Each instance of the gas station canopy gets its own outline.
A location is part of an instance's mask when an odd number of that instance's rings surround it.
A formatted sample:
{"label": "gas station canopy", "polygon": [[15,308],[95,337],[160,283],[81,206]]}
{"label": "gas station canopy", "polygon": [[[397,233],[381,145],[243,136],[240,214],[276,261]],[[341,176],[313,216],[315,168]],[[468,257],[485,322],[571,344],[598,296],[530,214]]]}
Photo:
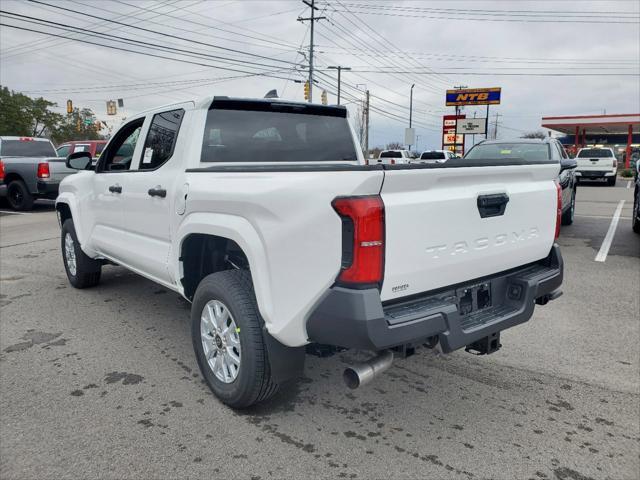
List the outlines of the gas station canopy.
{"label": "gas station canopy", "polygon": [[635,114],[596,115],[576,116],[566,116],[542,117],[542,127],[570,135],[574,135],[577,129],[578,133],[595,134],[628,134],[630,125],[634,133],[640,133],[640,113]]}
{"label": "gas station canopy", "polygon": [[626,168],[629,168],[629,163],[633,134],[640,132],[640,113],[632,114],[593,115],[571,116],[564,116],[542,117],[541,127],[569,135],[574,136],[574,148],[575,150],[586,145],[586,136],[602,134],[608,135],[623,134],[627,135],[627,145],[625,157]]}

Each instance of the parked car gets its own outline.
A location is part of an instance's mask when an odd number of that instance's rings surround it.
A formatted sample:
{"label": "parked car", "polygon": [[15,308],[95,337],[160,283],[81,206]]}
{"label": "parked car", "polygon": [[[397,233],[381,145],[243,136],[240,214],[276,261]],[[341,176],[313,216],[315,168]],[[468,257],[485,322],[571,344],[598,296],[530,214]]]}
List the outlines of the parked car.
{"label": "parked car", "polygon": [[431,151],[423,151],[419,158],[414,161],[414,163],[442,163],[452,158],[457,158],[453,152],[446,150],[431,150]]}
{"label": "parked car", "polygon": [[411,153],[407,150],[382,150],[377,160],[377,164],[388,164],[392,165],[399,164],[406,164],[411,163],[412,157]]}
{"label": "parked car", "polygon": [[56,198],[60,181],[69,174],[76,173],[76,171],[66,167],[65,160],[57,157],[54,147],[50,140],[44,138],[1,136],[0,141],[0,197],[6,197],[11,208],[19,211],[30,210],[35,200],[39,198]]}
{"label": "parked car", "polygon": [[106,140],[84,140],[82,141],[71,141],[61,144],[56,150],[57,156],[66,158],[69,155],[76,152],[89,152],[94,159],[99,158],[107,142]]}
{"label": "parked car", "polygon": [[632,225],[633,231],[640,234],[640,159],[637,159],[634,165],[634,176],[635,180],[634,195],[634,202],[632,218]]}
{"label": "parked car", "polygon": [[464,158],[469,160],[485,158],[528,161],[533,159],[548,160],[559,163],[560,168],[557,181],[562,190],[562,225],[569,225],[573,223],[575,212],[575,199],[577,187],[577,180],[574,173],[577,163],[575,159],[571,159],[560,142],[552,137],[543,139],[518,139],[506,141],[500,140],[488,140],[478,143],[468,151]]}
{"label": "parked car", "polygon": [[350,348],[374,351],[374,358],[346,369],[344,377],[351,389],[367,382],[390,366],[395,356],[408,357],[422,344],[446,353],[462,348],[484,355],[500,349],[500,331],[530,320],[535,306],[559,297],[564,265],[555,240],[560,222],[558,162],[543,155],[525,159],[454,159],[438,165],[366,165],[343,106],[325,106],[266,99],[254,100],[212,97],[204,100],[158,108],[129,118],[110,140],[94,168],[88,151],[71,154],[66,162],[81,172],[63,180],[56,206],[61,224],[61,252],[67,276],[74,288],[97,286],[103,265],[114,262],[181,294],[191,302],[191,336],[202,376],[218,398],[236,409],[270,398],[284,381],[302,374],[306,351],[324,355]]}
{"label": "parked car", "polygon": [[618,163],[612,148],[583,148],[578,151],[576,158],[577,160],[577,167],[575,173],[579,181],[585,180],[602,179],[606,180],[609,186],[614,186],[616,183]]}

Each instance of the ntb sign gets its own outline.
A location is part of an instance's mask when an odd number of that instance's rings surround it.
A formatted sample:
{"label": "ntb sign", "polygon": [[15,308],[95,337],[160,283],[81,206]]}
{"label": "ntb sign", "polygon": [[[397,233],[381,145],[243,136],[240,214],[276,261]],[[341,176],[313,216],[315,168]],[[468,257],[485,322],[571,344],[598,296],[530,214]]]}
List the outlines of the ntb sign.
{"label": "ntb sign", "polygon": [[501,96],[501,87],[496,87],[494,88],[464,89],[447,90],[446,95],[446,106],[482,105],[489,105],[500,104]]}

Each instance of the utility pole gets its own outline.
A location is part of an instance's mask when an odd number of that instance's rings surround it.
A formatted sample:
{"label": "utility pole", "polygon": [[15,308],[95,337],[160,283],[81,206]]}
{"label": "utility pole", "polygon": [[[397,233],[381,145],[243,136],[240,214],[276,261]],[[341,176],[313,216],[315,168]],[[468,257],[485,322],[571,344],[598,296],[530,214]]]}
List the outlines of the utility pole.
{"label": "utility pole", "polygon": [[365,112],[366,116],[365,131],[365,155],[368,161],[369,155],[369,136],[370,114],[370,95],[369,90],[366,90]]}
{"label": "utility pole", "polygon": [[[413,90],[415,86],[415,84],[412,84],[410,90],[410,103],[409,122],[409,129],[413,128],[412,127],[412,108]],[[408,145],[409,153],[411,150],[411,145]]]}
{"label": "utility pole", "polygon": [[315,5],[315,0],[302,0],[302,3],[310,7],[310,17],[306,18],[298,17],[298,21],[302,22],[306,21],[310,21],[310,33],[309,56],[309,103],[312,103],[313,95],[313,87],[314,83],[313,76],[313,64],[314,42],[314,26],[315,22],[327,18],[325,17],[315,17],[315,11],[319,9]]}
{"label": "utility pole", "polygon": [[[457,154],[457,126],[460,109],[458,105],[455,106],[456,126],[456,130],[454,133],[454,154]],[[462,85],[458,86],[454,86],[454,89],[458,90],[462,90],[463,89],[468,88],[468,86]],[[464,138],[463,136],[463,140],[464,142]]]}
{"label": "utility pole", "polygon": [[498,126],[499,122],[499,118],[500,114],[498,113],[496,113],[494,125],[494,129],[493,138],[494,140],[497,139]]}
{"label": "utility pole", "polygon": [[337,76],[338,81],[337,94],[337,104],[340,105],[341,93],[341,71],[343,70],[348,71],[352,69],[350,67],[338,66],[329,66],[326,68],[331,69],[337,69],[338,73],[338,78]]}

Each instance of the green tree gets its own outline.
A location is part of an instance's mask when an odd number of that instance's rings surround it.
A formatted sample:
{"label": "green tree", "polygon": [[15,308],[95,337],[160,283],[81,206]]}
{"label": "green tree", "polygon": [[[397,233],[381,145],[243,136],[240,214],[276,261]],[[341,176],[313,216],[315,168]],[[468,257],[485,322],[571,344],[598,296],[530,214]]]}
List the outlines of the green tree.
{"label": "green tree", "polygon": [[18,92],[11,91],[6,87],[0,87],[0,135],[31,136],[49,136],[56,128],[58,124],[62,119],[62,115],[51,111],[50,108],[57,105],[41,97],[34,99]]}
{"label": "green tree", "polygon": [[533,132],[528,132],[523,134],[520,138],[531,139],[544,139],[548,136],[542,131],[531,131]]}
{"label": "green tree", "polygon": [[75,107],[72,112],[63,117],[51,134],[51,137],[55,144],[73,140],[90,140],[101,139],[102,137],[99,133],[99,129],[96,125],[97,120],[92,110],[87,108],[80,109]]}

